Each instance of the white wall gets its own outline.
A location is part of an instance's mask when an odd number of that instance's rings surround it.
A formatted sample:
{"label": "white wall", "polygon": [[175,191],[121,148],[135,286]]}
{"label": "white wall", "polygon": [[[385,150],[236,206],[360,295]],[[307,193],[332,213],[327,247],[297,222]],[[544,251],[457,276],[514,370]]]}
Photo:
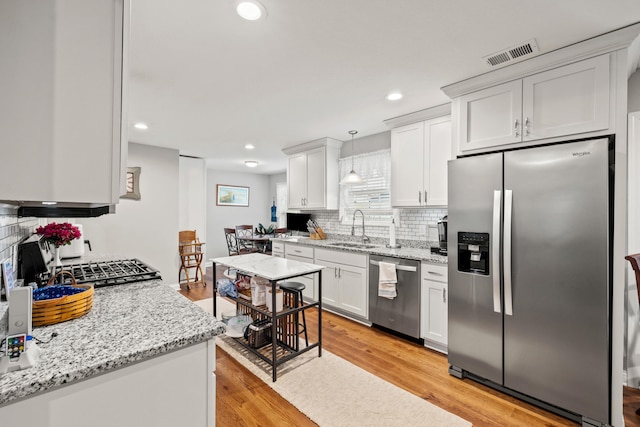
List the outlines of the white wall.
{"label": "white wall", "polygon": [[204,159],[180,156],[179,161],[179,207],[178,205],[179,217],[178,222],[179,226],[179,230],[196,230],[197,237],[203,242],[206,236],[206,163]]}
{"label": "white wall", "polygon": [[177,150],[162,148],[134,143],[129,143],[128,167],[141,167],[140,182],[141,200],[121,199],[116,208],[116,213],[95,218],[78,219],[74,221],[83,225],[85,238],[90,240],[93,252],[97,254],[114,254],[129,258],[137,258],[160,271],[163,279],[166,283],[177,283],[179,266],[178,247],[179,164],[179,154]]}
{"label": "white wall", "polygon": [[[228,227],[235,227],[236,225],[249,224],[256,226],[261,223],[267,227],[270,222],[270,209],[275,191],[270,188],[270,176],[247,173],[237,173],[225,171],[218,171],[210,169],[207,172],[207,220],[206,259],[223,256],[228,256],[227,248],[223,228]],[[250,187],[249,196],[249,207],[216,206],[216,184],[246,186]]]}

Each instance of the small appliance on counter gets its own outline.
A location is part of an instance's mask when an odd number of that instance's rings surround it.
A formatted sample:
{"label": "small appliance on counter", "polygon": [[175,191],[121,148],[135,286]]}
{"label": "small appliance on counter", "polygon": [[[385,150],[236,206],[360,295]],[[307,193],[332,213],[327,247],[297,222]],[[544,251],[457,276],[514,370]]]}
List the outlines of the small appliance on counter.
{"label": "small appliance on counter", "polygon": [[[69,271],[78,284],[91,283],[97,288],[104,286],[118,285],[162,278],[159,271],[137,259],[124,259],[100,261],[94,261],[53,267],[49,265],[51,258],[50,248],[47,243],[37,236],[32,236],[18,245],[18,278],[23,279],[26,284],[34,282],[39,286],[46,284],[49,279],[63,270]],[[66,284],[72,281],[64,279]]]}
{"label": "small appliance on counter", "polygon": [[447,256],[448,252],[447,247],[447,232],[448,216],[446,215],[440,219],[437,224],[438,231],[438,235],[439,247],[431,247],[431,253],[441,254],[439,255]]}
{"label": "small appliance on counter", "polygon": [[2,353],[0,357],[0,375],[12,371],[25,369],[34,366],[37,362],[40,352],[40,350],[32,339],[32,313],[33,291],[31,287],[25,286],[10,290],[9,301],[8,324],[8,335],[2,339],[3,345],[0,349]]}
{"label": "small appliance on counter", "polygon": [[82,257],[85,253],[85,245],[88,245],[90,252],[91,250],[91,246],[89,240],[86,240],[85,238],[82,224],[71,224],[78,228],[81,234],[80,238],[72,240],[69,245],[64,245],[60,247],[60,258],[62,259],[77,258]]}

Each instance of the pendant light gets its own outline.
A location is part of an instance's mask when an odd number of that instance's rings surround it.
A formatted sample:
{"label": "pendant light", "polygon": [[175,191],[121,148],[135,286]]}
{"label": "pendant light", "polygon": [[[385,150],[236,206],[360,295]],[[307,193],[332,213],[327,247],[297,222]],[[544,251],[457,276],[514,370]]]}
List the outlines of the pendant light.
{"label": "pendant light", "polygon": [[357,130],[352,130],[348,132],[351,136],[351,147],[352,167],[350,172],[341,180],[340,185],[348,185],[359,184],[363,183],[362,178],[355,172],[354,167],[354,158],[353,154],[354,148],[354,144],[353,139],[355,134],[357,134]]}

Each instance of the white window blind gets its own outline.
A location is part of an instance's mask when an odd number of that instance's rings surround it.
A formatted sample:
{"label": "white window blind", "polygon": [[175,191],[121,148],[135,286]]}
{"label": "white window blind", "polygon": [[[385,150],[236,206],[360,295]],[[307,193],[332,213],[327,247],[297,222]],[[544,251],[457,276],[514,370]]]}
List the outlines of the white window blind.
{"label": "white window blind", "polygon": [[[392,211],[390,199],[391,161],[389,149],[353,156],[353,167],[356,172],[363,180],[362,184],[340,186],[340,216],[342,224],[351,224],[354,211],[360,208],[365,216],[365,223],[372,225],[388,225],[391,221]],[[340,158],[340,180],[351,171],[352,164],[352,157]]]}

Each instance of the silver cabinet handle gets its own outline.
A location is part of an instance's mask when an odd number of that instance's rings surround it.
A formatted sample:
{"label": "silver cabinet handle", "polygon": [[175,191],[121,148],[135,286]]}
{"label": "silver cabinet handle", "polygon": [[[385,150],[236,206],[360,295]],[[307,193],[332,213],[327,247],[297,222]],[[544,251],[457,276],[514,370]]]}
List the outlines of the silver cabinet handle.
{"label": "silver cabinet handle", "polygon": [[334,278],[337,278],[338,276],[338,269],[334,267]]}
{"label": "silver cabinet handle", "polygon": [[427,273],[431,275],[444,276],[444,274],[432,271],[427,271]]}
{"label": "silver cabinet handle", "polygon": [[338,268],[338,277],[341,278],[341,268]]}
{"label": "silver cabinet handle", "polygon": [[424,202],[426,206],[427,203],[427,192],[428,191],[424,190]]}
{"label": "silver cabinet handle", "polygon": [[303,252],[300,250],[296,250],[298,249],[294,250],[293,251],[293,252],[298,253],[299,253],[299,254]]}
{"label": "silver cabinet handle", "polygon": [[529,136],[530,133],[529,128],[529,121],[528,117],[526,117],[524,123],[525,135],[528,136]]}
{"label": "silver cabinet handle", "polygon": [[516,119],[514,125],[515,136],[518,137],[520,136],[519,127],[519,121],[520,120]]}
{"label": "silver cabinet handle", "polygon": [[511,260],[512,250],[511,240],[512,232],[512,203],[513,199],[512,190],[505,190],[505,201],[504,224],[504,283],[505,315],[513,315],[512,282]]}
{"label": "silver cabinet handle", "polygon": [[491,265],[492,269],[493,299],[494,312],[501,313],[500,288],[500,277],[499,270],[500,262],[499,258],[500,254],[500,223],[501,201],[501,191],[495,189],[494,193],[493,214],[493,221],[491,245],[491,253],[492,261]]}
{"label": "silver cabinet handle", "polygon": [[446,303],[446,289],[443,288],[443,303]]}
{"label": "silver cabinet handle", "polygon": [[422,194],[420,190],[418,192],[418,201],[420,205],[422,203],[421,198],[421,196]]}

